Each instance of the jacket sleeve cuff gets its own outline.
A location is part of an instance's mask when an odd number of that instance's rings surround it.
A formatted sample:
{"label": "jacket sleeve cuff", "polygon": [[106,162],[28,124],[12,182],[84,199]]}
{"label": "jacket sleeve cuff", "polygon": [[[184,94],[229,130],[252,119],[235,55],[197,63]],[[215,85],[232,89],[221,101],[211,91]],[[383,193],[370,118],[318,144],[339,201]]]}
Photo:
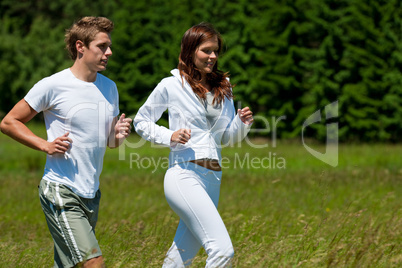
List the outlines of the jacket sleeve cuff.
{"label": "jacket sleeve cuff", "polygon": [[173,130],[167,129],[166,129],[162,135],[162,140],[163,144],[169,147],[170,147],[171,142],[171,138],[174,132]]}
{"label": "jacket sleeve cuff", "polygon": [[239,115],[237,114],[235,118],[235,122],[238,127],[239,131],[241,131],[242,140],[246,135],[247,135],[251,128],[252,124],[246,124],[241,120]]}

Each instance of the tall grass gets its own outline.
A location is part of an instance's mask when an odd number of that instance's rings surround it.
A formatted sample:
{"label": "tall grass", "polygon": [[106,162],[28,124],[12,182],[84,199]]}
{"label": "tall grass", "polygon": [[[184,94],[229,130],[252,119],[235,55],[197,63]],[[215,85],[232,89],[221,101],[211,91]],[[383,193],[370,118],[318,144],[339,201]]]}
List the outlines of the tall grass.
{"label": "tall grass", "polygon": [[[225,161],[219,210],[231,236],[235,249],[234,267],[402,267],[402,196],[402,145],[356,144],[348,145],[344,144],[339,146],[339,166],[333,167],[329,166],[309,154],[300,142],[279,141],[275,144],[268,140],[251,140],[252,144],[269,145],[258,150],[246,142],[238,146],[223,149]],[[108,267],[160,267],[166,252],[172,242],[178,219],[167,204],[163,192],[164,162],[168,153],[167,148],[157,148],[148,143],[142,144],[137,136],[133,134],[123,149],[107,150],[101,180],[102,195],[100,216],[97,228],[97,236]],[[51,267],[53,260],[53,246],[38,199],[37,187],[43,171],[45,155],[18,144],[4,135],[0,135],[0,267]],[[194,262],[193,267],[204,267],[206,255],[201,249]],[[31,124],[37,134],[45,136],[43,128]],[[315,144],[314,149],[325,151],[323,145]],[[286,166],[277,165],[281,158]]]}

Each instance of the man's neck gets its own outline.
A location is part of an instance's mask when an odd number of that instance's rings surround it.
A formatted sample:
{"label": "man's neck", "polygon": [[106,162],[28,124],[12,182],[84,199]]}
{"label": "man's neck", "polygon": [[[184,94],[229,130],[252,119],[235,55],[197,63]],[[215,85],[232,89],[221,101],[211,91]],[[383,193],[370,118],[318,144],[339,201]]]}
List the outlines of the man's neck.
{"label": "man's neck", "polygon": [[77,60],[70,69],[74,76],[80,80],[87,82],[93,82],[95,81],[97,76],[97,72],[90,71],[87,67],[81,64],[77,63]]}

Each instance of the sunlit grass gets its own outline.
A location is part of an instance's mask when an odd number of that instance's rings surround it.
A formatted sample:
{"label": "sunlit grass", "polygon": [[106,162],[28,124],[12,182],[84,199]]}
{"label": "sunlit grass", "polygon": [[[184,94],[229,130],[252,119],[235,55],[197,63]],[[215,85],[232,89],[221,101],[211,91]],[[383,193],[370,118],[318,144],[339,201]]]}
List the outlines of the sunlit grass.
{"label": "sunlit grass", "polygon": [[[277,141],[275,145],[269,140],[252,140],[253,144],[269,145],[258,149],[245,142],[238,146],[225,148],[222,155],[228,160],[224,168],[219,210],[231,236],[235,249],[234,267],[398,267],[402,265],[402,208],[402,161],[400,155],[402,145],[361,144],[339,145],[339,166],[331,167],[310,155],[299,141]],[[178,219],[167,204],[163,192],[164,167],[152,164],[165,162],[169,149],[152,146],[148,143],[142,144],[137,135],[132,135],[122,149],[107,150],[101,180],[102,194],[100,216],[97,228],[97,236],[108,267],[160,267],[166,252],[172,242]],[[38,199],[37,187],[43,172],[46,155],[18,144],[4,135],[0,135],[0,267],[51,267],[53,260],[53,246]],[[202,249],[194,261],[193,267],[204,267],[206,255]],[[283,157],[286,165],[283,169],[272,163]],[[35,132],[44,137],[44,128],[32,124]],[[314,143],[314,148],[323,152],[326,147]]]}

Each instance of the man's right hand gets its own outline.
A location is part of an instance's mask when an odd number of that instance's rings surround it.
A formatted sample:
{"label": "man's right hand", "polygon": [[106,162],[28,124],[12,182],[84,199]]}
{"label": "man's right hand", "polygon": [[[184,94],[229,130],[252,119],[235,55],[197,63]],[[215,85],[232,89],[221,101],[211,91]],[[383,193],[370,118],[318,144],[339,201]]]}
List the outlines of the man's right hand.
{"label": "man's right hand", "polygon": [[47,154],[52,155],[58,153],[64,154],[70,147],[70,145],[72,142],[71,138],[68,137],[69,133],[70,132],[68,132],[64,134],[64,135],[57,138],[52,142],[47,143],[49,144],[49,145],[46,151]]}

